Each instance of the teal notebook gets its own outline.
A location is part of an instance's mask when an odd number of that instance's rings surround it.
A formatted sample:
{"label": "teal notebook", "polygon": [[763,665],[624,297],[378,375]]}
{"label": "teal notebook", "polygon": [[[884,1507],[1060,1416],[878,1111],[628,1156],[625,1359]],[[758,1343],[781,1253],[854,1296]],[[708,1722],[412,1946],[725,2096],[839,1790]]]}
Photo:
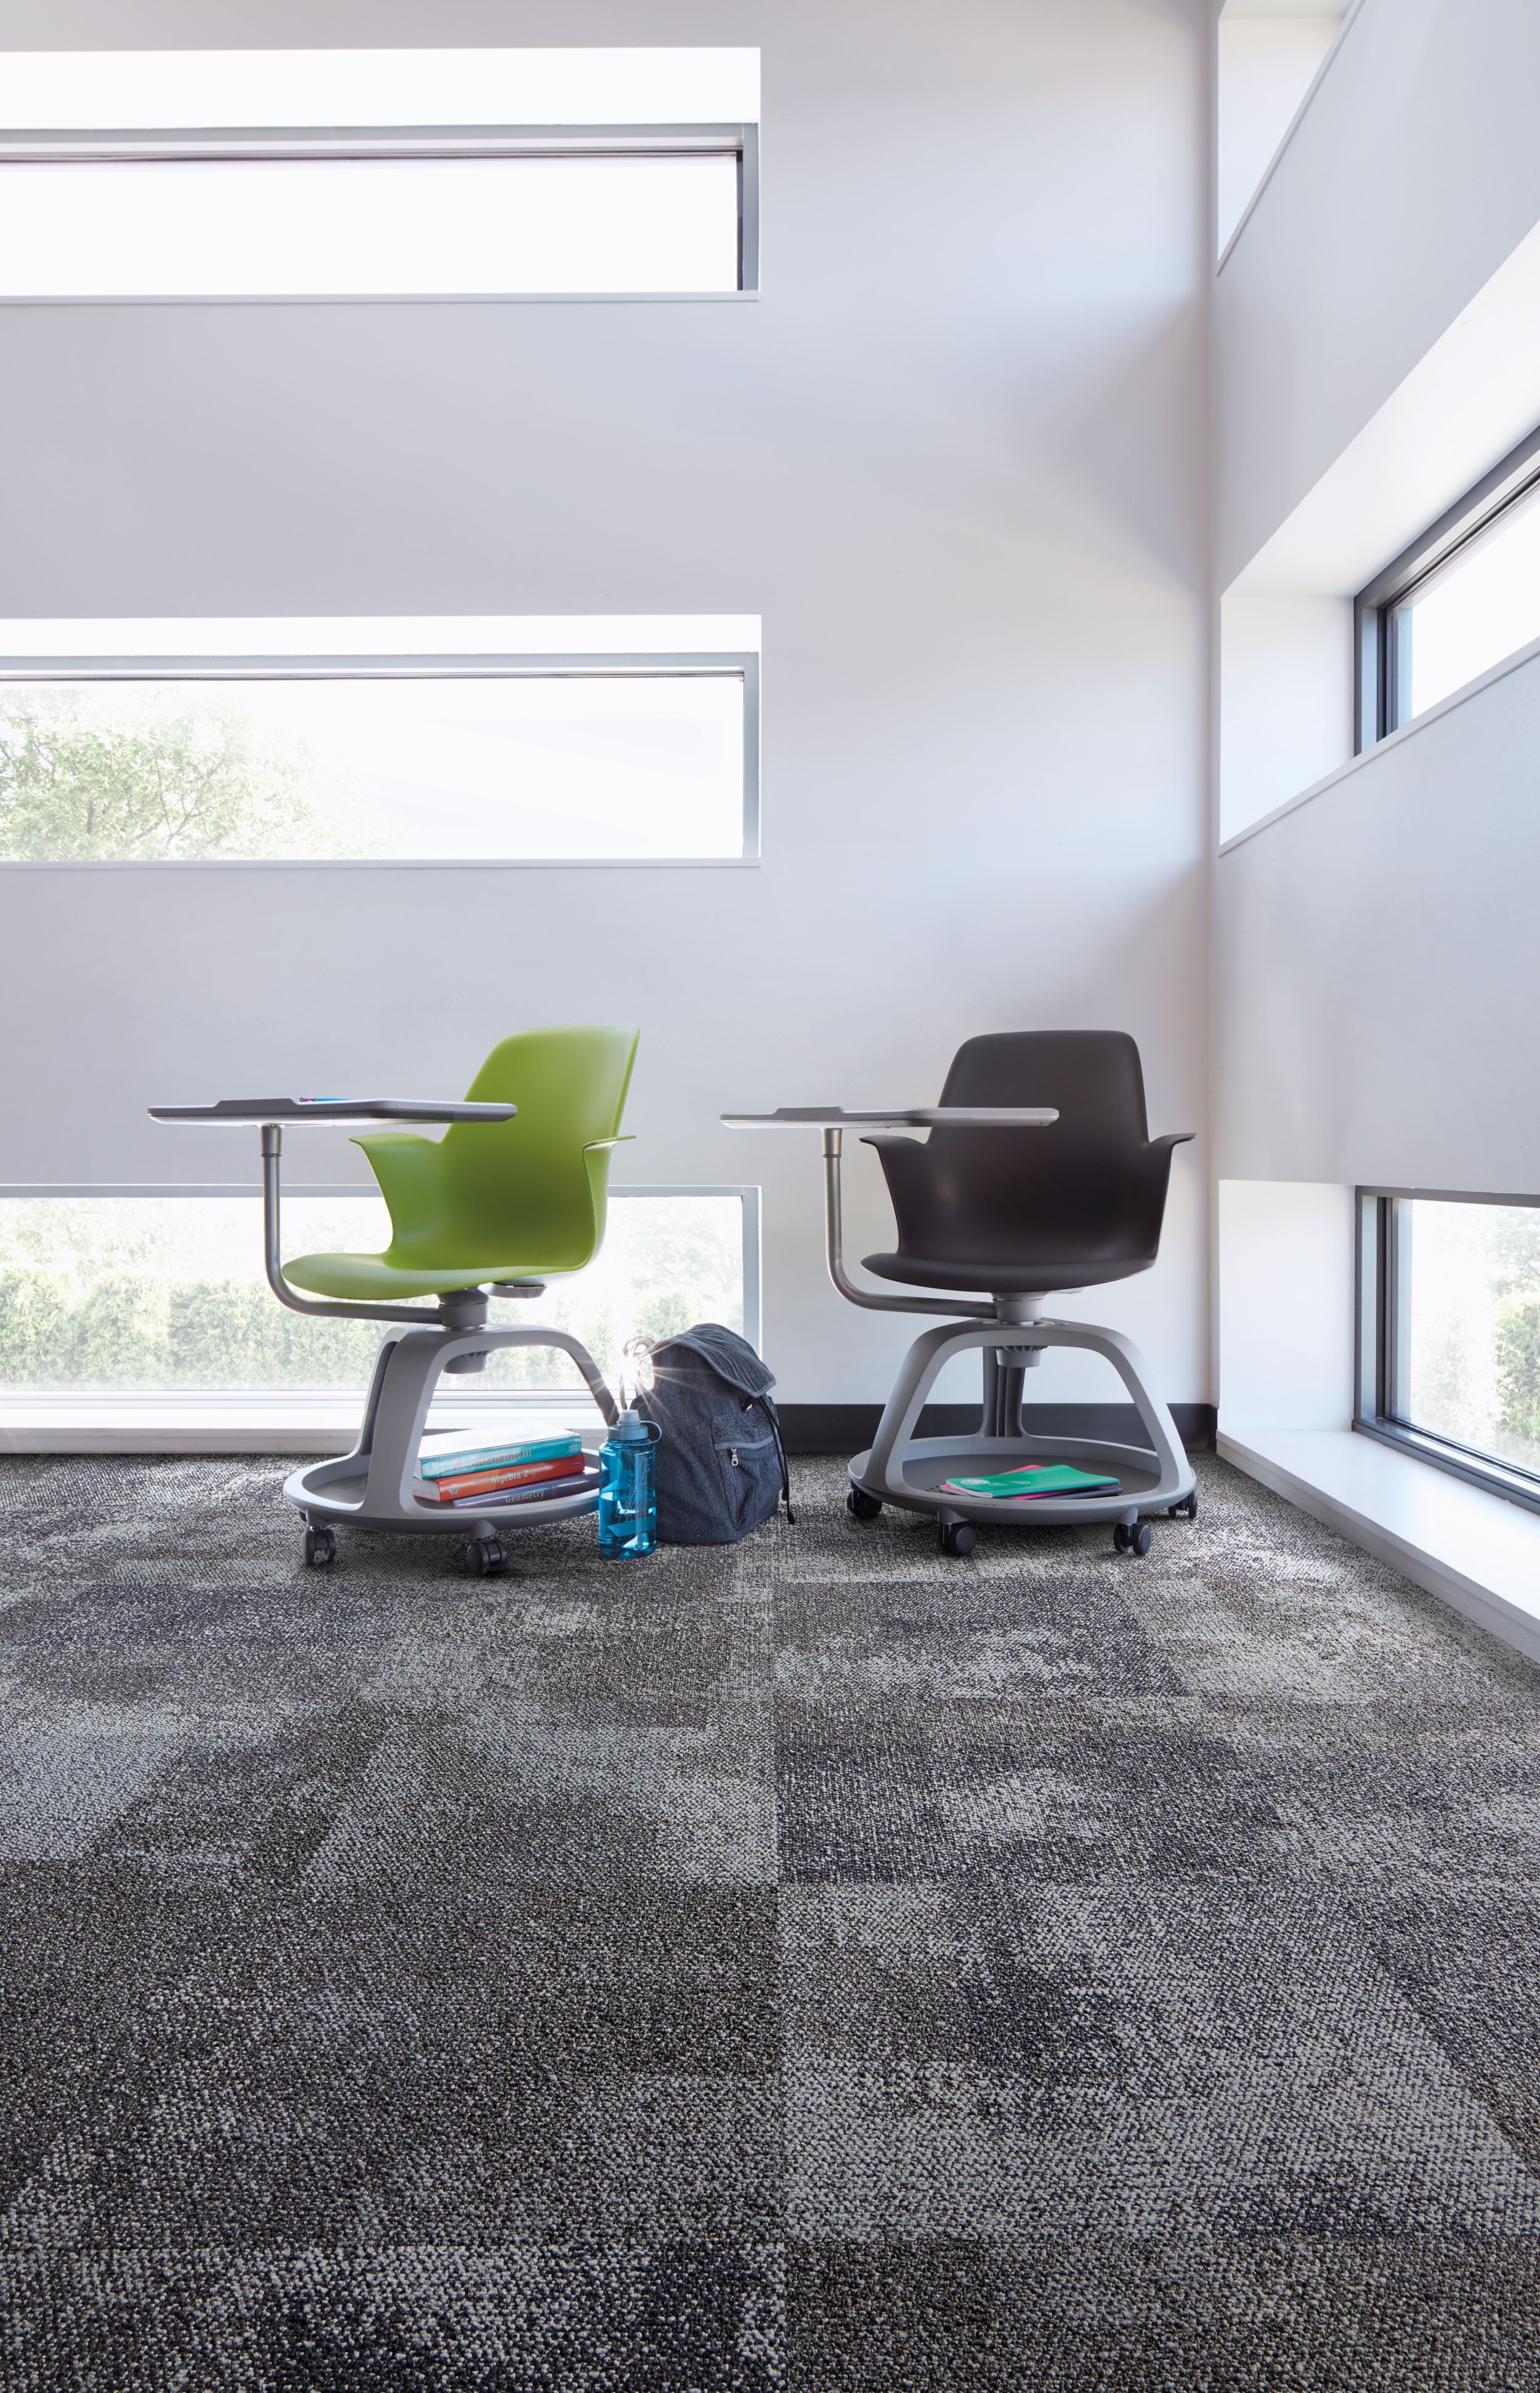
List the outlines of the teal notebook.
{"label": "teal notebook", "polygon": [[581,1438],[560,1422],[544,1417],[489,1422],[479,1432],[468,1430],[430,1432],[421,1439],[417,1467],[420,1477],[430,1479],[567,1457],[581,1452]]}
{"label": "teal notebook", "polygon": [[986,1498],[1027,1500],[1063,1494],[1098,1495],[1119,1492],[1121,1483],[1114,1476],[1086,1471],[1065,1464],[1051,1463],[1022,1467],[984,1476],[956,1478],[944,1483],[943,1491]]}

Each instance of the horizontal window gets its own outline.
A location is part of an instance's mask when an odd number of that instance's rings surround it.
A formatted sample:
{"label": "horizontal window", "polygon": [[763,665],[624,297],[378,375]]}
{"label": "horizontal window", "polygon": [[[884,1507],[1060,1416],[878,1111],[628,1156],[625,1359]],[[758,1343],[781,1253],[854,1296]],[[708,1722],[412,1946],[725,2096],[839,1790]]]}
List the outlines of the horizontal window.
{"label": "horizontal window", "polygon": [[[381,1333],[379,1324],[301,1316],[280,1305],[266,1285],[262,1264],[262,1203],[258,1194],[0,1196],[0,1396],[14,1414],[15,1400],[32,1392],[365,1390]],[[580,1337],[613,1380],[627,1337],[663,1335],[709,1317],[757,1335],[757,1217],[752,1191],[613,1191],[604,1249],[587,1271],[554,1281],[530,1313]],[[361,1191],[283,1195],[284,1252],[381,1250],[391,1235],[383,1200]],[[577,1374],[557,1352],[507,1349],[489,1357],[485,1373],[451,1391],[457,1406],[505,1388],[560,1386],[581,1395]],[[495,1318],[514,1321],[514,1307],[495,1306]]]}
{"label": "horizontal window", "polygon": [[757,848],[757,659],[742,653],[712,656],[220,659],[76,660],[15,658],[0,666],[0,858],[20,862],[339,858],[419,860],[740,858]]}
{"label": "horizontal window", "polygon": [[1357,601],[1359,674],[1358,745],[1361,749],[1408,723],[1540,637],[1540,436],[1539,432],[1526,440],[1365,589]]}
{"label": "horizontal window", "polygon": [[1399,720],[1410,720],[1540,635],[1540,491],[1533,490],[1498,517],[1391,610],[1391,636],[1396,652],[1395,685],[1401,699]]}
{"label": "horizontal window", "polygon": [[752,289],[756,284],[758,49],[664,46],[18,53],[5,56],[4,128],[0,130],[0,297],[57,299],[713,294]]}
{"label": "horizontal window", "polygon": [[745,284],[742,209],[744,132],[729,127],[637,145],[620,135],[593,134],[588,153],[550,154],[554,145],[510,134],[466,141],[424,136],[345,143],[278,136],[267,149],[232,135],[218,152],[141,141],[128,157],[101,143],[87,155],[25,158],[13,143],[0,149],[0,295],[20,298],[438,296],[734,293]]}
{"label": "horizontal window", "polygon": [[1357,1426],[1407,1447],[1438,1465],[1540,1510],[1540,1204],[1368,1191],[1362,1192],[1360,1380]]}

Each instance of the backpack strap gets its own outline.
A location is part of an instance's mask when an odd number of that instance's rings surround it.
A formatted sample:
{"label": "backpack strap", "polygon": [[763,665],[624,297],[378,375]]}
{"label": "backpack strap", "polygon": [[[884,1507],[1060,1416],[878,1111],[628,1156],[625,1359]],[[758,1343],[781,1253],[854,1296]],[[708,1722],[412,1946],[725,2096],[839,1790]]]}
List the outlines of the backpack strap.
{"label": "backpack strap", "polygon": [[780,1465],[782,1483],[782,1498],[789,1525],[795,1525],[795,1517],[792,1506],[788,1460],[777,1417],[773,1407],[763,1396],[755,1395],[743,1399],[743,1407],[746,1411],[751,1405],[757,1406],[763,1414],[770,1429]]}

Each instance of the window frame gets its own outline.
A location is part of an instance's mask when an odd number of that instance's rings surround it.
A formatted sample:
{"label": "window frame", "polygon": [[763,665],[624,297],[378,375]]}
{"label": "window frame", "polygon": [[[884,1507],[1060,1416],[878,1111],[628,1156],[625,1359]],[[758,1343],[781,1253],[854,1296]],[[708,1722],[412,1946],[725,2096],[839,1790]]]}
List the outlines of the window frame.
{"label": "window frame", "polygon": [[1399,1258],[1397,1205],[1410,1201],[1495,1206],[1540,1210],[1540,1196],[1488,1194],[1429,1188],[1359,1187],[1356,1191],[1354,1400],[1351,1429],[1528,1510],[1540,1514],[1540,1475],[1416,1425],[1394,1409],[1405,1366],[1404,1271]]}
{"label": "window frame", "polygon": [[1358,593],[1354,600],[1354,754],[1362,753],[1417,717],[1399,714],[1397,612],[1461,550],[1481,541],[1506,513],[1540,489],[1540,429],[1539,425]]}
{"label": "window frame", "polygon": [[605,677],[624,674],[643,678],[705,676],[741,678],[743,686],[742,845],[738,855],[717,857],[126,857],[0,858],[0,872],[49,870],[450,870],[619,869],[744,869],[761,861],[761,723],[759,651],[724,649],[668,652],[530,652],[186,656],[0,657],[0,689],[16,685],[188,681],[191,684],[231,681]]}
{"label": "window frame", "polygon": [[506,159],[549,159],[734,155],[737,171],[737,284],[736,290],[711,292],[453,292],[192,294],[8,294],[0,290],[0,306],[87,306],[439,305],[696,302],[730,303],[757,297],[759,287],[759,127],[752,122],[667,125],[280,127],[195,130],[0,131],[0,167],[68,169],[71,164]]}

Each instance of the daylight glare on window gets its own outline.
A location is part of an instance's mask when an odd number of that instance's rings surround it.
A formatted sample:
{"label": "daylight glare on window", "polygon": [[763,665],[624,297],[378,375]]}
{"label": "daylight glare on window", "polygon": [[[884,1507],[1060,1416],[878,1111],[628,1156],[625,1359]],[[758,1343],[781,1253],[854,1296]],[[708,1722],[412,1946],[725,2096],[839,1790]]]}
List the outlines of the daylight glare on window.
{"label": "daylight glare on window", "polygon": [[1540,490],[1515,504],[1396,609],[1398,717],[1402,722],[1422,713],[1540,636]]}
{"label": "daylight glare on window", "polygon": [[[301,1316],[275,1303],[263,1277],[261,1198],[228,1196],[0,1198],[0,1398],[19,1389],[365,1389],[378,1344],[377,1324]],[[744,1297],[743,1202],[738,1195],[684,1191],[633,1196],[612,1190],[606,1243],[593,1264],[553,1284],[542,1301],[541,1318],[576,1335],[613,1376],[627,1338],[669,1335],[703,1317],[742,1327]],[[382,1249],[391,1231],[383,1200],[362,1190],[356,1196],[284,1197],[284,1252]],[[491,1356],[474,1391],[549,1385],[582,1394],[572,1366],[554,1349],[505,1349]],[[450,1393],[463,1407],[468,1394],[463,1384]]]}
{"label": "daylight glare on window", "polygon": [[21,861],[357,858],[734,857],[744,853],[745,682],[741,669],[683,671],[370,674],[0,684],[0,857]]}
{"label": "daylight glare on window", "polygon": [[1401,1275],[1403,1351],[1395,1404],[1396,1416],[1413,1426],[1532,1472],[1540,1473],[1540,1209],[1404,1198],[1397,1203],[1397,1245]]}
{"label": "daylight glare on window", "polygon": [[541,157],[515,156],[8,163],[0,165],[0,295],[61,297],[720,293],[737,290],[739,278],[738,161],[735,153]]}

